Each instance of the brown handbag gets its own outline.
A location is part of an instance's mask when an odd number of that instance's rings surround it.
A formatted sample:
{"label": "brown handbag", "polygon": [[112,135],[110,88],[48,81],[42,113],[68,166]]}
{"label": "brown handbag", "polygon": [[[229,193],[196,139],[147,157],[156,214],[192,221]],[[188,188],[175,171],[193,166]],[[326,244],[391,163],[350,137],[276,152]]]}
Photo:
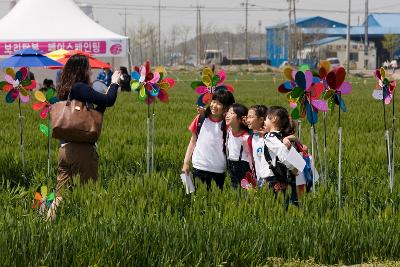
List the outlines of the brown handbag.
{"label": "brown handbag", "polygon": [[52,105],[50,109],[50,114],[52,130],[52,138],[61,139],[70,142],[76,142],[93,143],[97,141],[100,135],[102,126],[103,114],[95,110],[86,103],[76,100],[70,100],[68,97],[68,100],[58,102]]}

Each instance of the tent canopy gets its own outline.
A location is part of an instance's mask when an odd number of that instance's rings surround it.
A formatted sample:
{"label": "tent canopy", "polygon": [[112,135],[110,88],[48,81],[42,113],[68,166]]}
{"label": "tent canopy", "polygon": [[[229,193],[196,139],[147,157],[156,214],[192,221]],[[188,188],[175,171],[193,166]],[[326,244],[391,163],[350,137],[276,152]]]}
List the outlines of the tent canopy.
{"label": "tent canopy", "polygon": [[124,36],[117,34],[103,27],[91,19],[71,0],[20,0],[16,5],[5,17],[0,20],[0,55],[10,55],[19,50],[29,47],[40,50],[44,53],[47,53],[58,49],[77,50],[82,50],[97,56],[126,56],[127,52],[128,38]]}

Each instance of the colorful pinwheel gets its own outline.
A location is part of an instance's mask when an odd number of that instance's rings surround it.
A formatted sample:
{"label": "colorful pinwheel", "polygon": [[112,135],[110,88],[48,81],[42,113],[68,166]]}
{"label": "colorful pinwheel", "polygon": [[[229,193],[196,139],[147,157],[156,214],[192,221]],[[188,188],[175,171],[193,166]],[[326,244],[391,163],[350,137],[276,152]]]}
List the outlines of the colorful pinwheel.
{"label": "colorful pinwheel", "polygon": [[6,72],[5,77],[5,81],[0,82],[0,89],[2,89],[7,93],[5,98],[7,103],[12,103],[19,97],[20,101],[24,103],[29,102],[29,91],[33,90],[36,86],[36,82],[29,79],[29,73],[28,68],[22,67],[15,73],[12,68],[8,68],[4,71]]}
{"label": "colorful pinwheel", "polygon": [[234,92],[233,86],[229,84],[224,84],[226,78],[226,74],[224,70],[220,70],[216,75],[210,68],[207,67],[202,70],[202,81],[195,81],[191,83],[191,86],[199,96],[197,101],[197,105],[202,107],[210,102],[215,91],[220,90],[226,90],[232,93]]}
{"label": "colorful pinwheel", "polygon": [[291,115],[293,119],[298,119],[307,115],[308,121],[313,124],[317,123],[318,118],[317,113],[319,111],[327,111],[328,109],[326,101],[319,99],[324,89],[323,85],[318,77],[314,77],[312,72],[309,69],[305,64],[299,71],[293,71],[290,67],[284,69],[284,76],[291,79],[279,86],[278,91],[282,93],[287,93],[287,97],[291,108],[293,108]]}
{"label": "colorful pinwheel", "polygon": [[50,87],[44,95],[44,93],[40,91],[36,91],[34,94],[35,97],[38,102],[36,102],[32,105],[32,109],[36,111],[41,111],[40,114],[41,119],[46,119],[48,115],[49,109],[51,105],[59,101],[55,90],[51,88]]}
{"label": "colorful pinwheel", "polygon": [[377,80],[377,83],[372,95],[374,99],[380,100],[384,99],[384,102],[387,106],[391,102],[397,83],[396,85],[396,80],[390,81],[389,80],[385,75],[385,70],[384,68],[380,68],[375,71],[375,76]]}
{"label": "colorful pinwheel", "polygon": [[42,214],[43,214],[46,205],[49,209],[51,205],[55,198],[55,194],[56,193],[52,192],[48,195],[47,196],[48,191],[47,186],[39,186],[36,191],[34,197],[32,208],[34,209],[39,208],[39,213]]}
{"label": "colorful pinwheel", "polygon": [[144,65],[140,67],[135,66],[135,70],[131,74],[131,88],[139,93],[138,97],[141,101],[145,101],[149,105],[158,97],[161,102],[168,103],[169,99],[168,95],[167,90],[172,88],[175,84],[175,82],[172,78],[164,77],[166,74],[165,68],[161,67],[157,67],[153,73],[151,70],[151,65],[150,61],[146,61]]}
{"label": "colorful pinwheel", "polygon": [[332,70],[327,74],[326,79],[329,89],[324,92],[323,99],[326,100],[331,111],[333,111],[335,104],[338,105],[343,112],[347,111],[345,104],[341,96],[343,95],[350,94],[352,90],[352,85],[348,82],[344,81],[346,76],[346,71],[343,67],[339,67]]}

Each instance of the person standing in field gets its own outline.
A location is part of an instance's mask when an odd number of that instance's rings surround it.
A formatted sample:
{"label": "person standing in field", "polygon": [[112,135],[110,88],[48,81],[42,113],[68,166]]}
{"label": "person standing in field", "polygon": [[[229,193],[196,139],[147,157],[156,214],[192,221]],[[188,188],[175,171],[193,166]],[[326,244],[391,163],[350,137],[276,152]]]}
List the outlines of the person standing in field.
{"label": "person standing in field", "polygon": [[246,121],[248,110],[244,105],[235,102],[229,109],[226,115],[225,119],[227,127],[226,149],[227,159],[227,168],[230,175],[232,188],[236,189],[240,186],[241,180],[245,178],[247,173],[251,175],[253,167],[253,161],[248,142],[249,134],[249,130]]}
{"label": "person standing in field", "polygon": [[[104,68],[98,75],[96,79],[97,80],[103,82],[108,88],[112,82],[112,77],[113,73],[110,68]],[[106,64],[110,65],[109,63]]]}
{"label": "person standing in field", "polygon": [[[61,101],[69,99],[84,102],[93,105],[97,105],[95,109],[103,114],[107,107],[113,106],[116,100],[119,86],[120,72],[116,71],[111,78],[111,86],[106,94],[99,93],[90,87],[90,68],[88,58],[84,55],[79,54],[71,56],[65,65],[62,73],[58,90],[58,96]],[[53,202],[48,212],[48,219],[55,219],[55,207],[59,206],[62,199],[60,192],[61,188],[65,185],[71,182],[72,176],[79,175],[81,184],[87,183],[89,180],[96,181],[98,174],[98,156],[95,143],[77,143],[66,140],[61,140],[58,157],[58,173],[56,185],[56,198]]]}
{"label": "person standing in field", "polygon": [[207,189],[211,190],[211,182],[214,181],[219,188],[223,189],[225,179],[226,161],[225,149],[226,129],[224,118],[229,107],[235,102],[234,97],[229,91],[221,89],[216,91],[213,95],[210,105],[206,109],[203,115],[197,115],[189,126],[192,136],[186,152],[182,169],[183,173],[189,174],[190,164],[192,160],[193,170],[193,177],[197,178],[207,185]]}

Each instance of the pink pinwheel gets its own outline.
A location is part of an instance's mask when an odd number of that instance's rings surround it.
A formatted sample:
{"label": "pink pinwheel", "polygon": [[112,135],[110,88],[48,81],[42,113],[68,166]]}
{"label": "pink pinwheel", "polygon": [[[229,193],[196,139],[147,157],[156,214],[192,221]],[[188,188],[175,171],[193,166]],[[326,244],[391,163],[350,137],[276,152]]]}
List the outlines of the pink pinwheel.
{"label": "pink pinwheel", "polygon": [[0,82],[0,88],[7,92],[5,99],[7,103],[12,103],[19,97],[20,101],[24,103],[29,102],[29,91],[33,90],[36,86],[36,82],[29,79],[29,72],[27,68],[23,67],[15,73],[12,68],[8,68],[4,71],[6,72],[5,77],[5,81]]}
{"label": "pink pinwheel", "polygon": [[396,88],[396,80],[390,81],[389,80],[385,75],[385,70],[384,68],[380,68],[375,71],[375,76],[377,80],[376,86],[374,91],[372,95],[374,99],[380,100],[384,99],[384,103],[387,105],[390,104],[394,94],[394,92]]}
{"label": "pink pinwheel", "polygon": [[175,84],[175,82],[172,78],[164,77],[166,74],[165,67],[157,67],[153,73],[151,70],[151,65],[150,61],[146,61],[144,65],[140,67],[135,66],[135,70],[131,74],[131,88],[139,93],[139,100],[144,101],[148,104],[153,103],[157,96],[161,102],[168,103],[169,97],[167,90],[172,88]]}
{"label": "pink pinwheel", "polygon": [[40,91],[36,91],[34,95],[36,99],[39,102],[35,102],[32,106],[32,109],[36,111],[41,111],[39,116],[43,119],[47,118],[50,106],[55,103],[58,102],[58,98],[56,95],[56,91],[51,88],[46,92],[46,96],[44,93]]}
{"label": "pink pinwheel", "polygon": [[195,81],[191,83],[191,87],[195,90],[196,93],[200,95],[198,98],[197,103],[198,106],[203,106],[210,103],[213,94],[218,90],[226,90],[232,93],[234,92],[233,86],[229,84],[224,84],[226,78],[226,74],[224,70],[220,70],[215,76],[214,72],[209,68],[207,67],[202,70],[202,81]]}

